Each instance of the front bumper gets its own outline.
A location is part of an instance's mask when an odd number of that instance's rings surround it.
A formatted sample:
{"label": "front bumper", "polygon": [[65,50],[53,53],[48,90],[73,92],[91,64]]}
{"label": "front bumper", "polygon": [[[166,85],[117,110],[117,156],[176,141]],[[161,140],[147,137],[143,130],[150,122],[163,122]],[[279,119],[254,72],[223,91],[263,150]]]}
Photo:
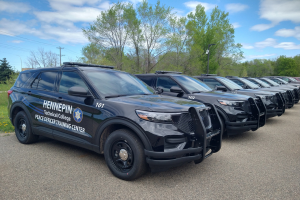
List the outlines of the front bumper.
{"label": "front bumper", "polygon": [[178,166],[185,163],[193,161],[197,164],[201,163],[204,159],[215,153],[219,151],[221,147],[222,133],[223,128],[218,115],[213,105],[210,104],[211,108],[209,111],[212,123],[211,131],[207,131],[200,115],[199,109],[192,107],[188,110],[191,116],[194,129],[194,135],[188,135],[187,137],[191,145],[186,149],[176,150],[161,152],[154,151],[144,150],[146,157],[146,161],[149,165],[152,171],[162,171],[172,167]]}
{"label": "front bumper", "polygon": [[248,101],[250,105],[250,109],[251,111],[252,112],[248,113],[248,117],[247,121],[237,121],[231,122],[233,121],[227,121],[225,122],[228,136],[229,135],[236,135],[236,134],[251,130],[254,131],[261,127],[265,125],[266,119],[266,108],[262,101],[260,97],[255,98],[255,102],[253,98],[249,98]]}
{"label": "front bumper", "polygon": [[285,102],[283,98],[282,94],[276,93],[276,100],[278,100],[274,103],[277,105],[272,108],[268,108],[267,111],[267,118],[269,118],[277,116],[281,116],[285,111]]}

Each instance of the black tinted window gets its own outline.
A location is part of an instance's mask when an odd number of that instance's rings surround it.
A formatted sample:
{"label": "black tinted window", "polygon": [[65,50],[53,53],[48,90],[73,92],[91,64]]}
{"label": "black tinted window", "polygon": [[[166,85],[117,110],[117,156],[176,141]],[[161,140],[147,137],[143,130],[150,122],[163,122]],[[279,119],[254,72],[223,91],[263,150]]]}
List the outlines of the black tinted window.
{"label": "black tinted window", "polygon": [[170,91],[170,89],[172,86],[176,86],[179,87],[177,83],[171,79],[167,77],[158,77],[157,82],[157,87],[160,87],[164,89],[164,91]]}
{"label": "black tinted window", "polygon": [[150,86],[153,86],[154,78],[155,77],[145,76],[136,76],[143,81],[145,83]]}
{"label": "black tinted window", "polygon": [[207,84],[210,88],[215,89],[217,85],[218,86],[224,86],[224,85],[215,79],[203,79],[203,82]]}
{"label": "black tinted window", "polygon": [[40,78],[37,89],[43,90],[54,91],[54,85],[55,79],[57,75],[57,72],[43,72],[45,73],[41,73]]}
{"label": "black tinted window", "polygon": [[18,77],[16,81],[14,86],[17,87],[22,87],[25,82],[32,76],[32,73],[21,73]]}
{"label": "black tinted window", "polygon": [[88,88],[84,82],[79,75],[75,72],[63,72],[62,75],[59,87],[59,92],[66,93],[68,93],[68,89],[71,87],[75,86],[79,86],[85,88],[87,91],[88,89]]}
{"label": "black tinted window", "polygon": [[57,72],[44,72],[40,74],[39,75],[36,79],[35,79],[31,85],[32,88],[41,90],[54,91],[54,84],[57,74]]}

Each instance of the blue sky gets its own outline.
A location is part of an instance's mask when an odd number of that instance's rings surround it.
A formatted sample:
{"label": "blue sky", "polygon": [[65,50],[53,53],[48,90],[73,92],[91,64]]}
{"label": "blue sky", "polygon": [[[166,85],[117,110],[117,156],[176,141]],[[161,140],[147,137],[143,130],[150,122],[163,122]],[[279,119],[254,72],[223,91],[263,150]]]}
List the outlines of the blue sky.
{"label": "blue sky", "polygon": [[[26,60],[31,51],[35,51],[41,47],[48,51],[59,53],[59,46],[64,48],[62,51],[63,56],[61,61],[75,61],[81,54],[81,50],[84,45],[88,44],[88,40],[83,35],[81,29],[87,26],[94,21],[101,11],[108,9],[115,1],[99,0],[8,0],[0,0],[0,58],[7,58],[10,63],[16,70],[21,70],[21,59],[23,67],[26,67]],[[250,0],[246,1],[228,0],[193,1],[175,0],[161,0],[161,3],[174,8],[178,15],[185,16],[194,10],[197,4],[202,4],[206,9],[208,15],[216,5],[222,10],[228,11],[231,23],[235,26],[235,41],[243,45],[245,60],[250,60],[256,58],[275,58],[281,55],[292,56],[300,54],[300,0]],[[140,0],[126,0],[135,4],[139,4]],[[157,0],[149,0],[149,3],[155,4]]]}

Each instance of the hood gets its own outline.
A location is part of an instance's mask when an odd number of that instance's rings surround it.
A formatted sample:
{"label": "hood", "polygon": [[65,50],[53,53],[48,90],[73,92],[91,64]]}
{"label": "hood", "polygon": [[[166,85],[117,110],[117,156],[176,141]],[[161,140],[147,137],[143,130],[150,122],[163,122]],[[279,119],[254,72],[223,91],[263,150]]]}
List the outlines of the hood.
{"label": "hood", "polygon": [[240,89],[242,90],[237,90],[238,95],[239,94],[243,94],[248,95],[254,97],[255,97],[255,94],[264,95],[274,95],[277,93],[275,92],[267,91],[250,89]]}
{"label": "hood", "polygon": [[113,98],[109,99],[110,100],[108,101],[115,102],[126,104],[133,106],[137,109],[141,109],[150,111],[169,112],[186,112],[191,107],[205,108],[206,106],[202,103],[194,101],[186,100],[181,98],[173,97],[158,95],[132,95],[134,96],[129,96]]}
{"label": "hood", "polygon": [[200,101],[202,97],[204,97],[215,98],[219,100],[219,99],[226,100],[243,100],[245,101],[249,99],[249,96],[236,94],[228,93],[217,91],[212,91],[210,92],[206,92],[191,94],[194,96],[199,97]]}

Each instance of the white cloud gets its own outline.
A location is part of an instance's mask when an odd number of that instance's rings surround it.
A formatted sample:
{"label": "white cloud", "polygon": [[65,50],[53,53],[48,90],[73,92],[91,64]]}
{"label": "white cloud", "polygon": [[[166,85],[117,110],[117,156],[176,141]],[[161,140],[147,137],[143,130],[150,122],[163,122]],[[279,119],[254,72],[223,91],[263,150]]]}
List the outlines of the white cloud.
{"label": "white cloud", "polygon": [[299,41],[300,39],[300,26],[296,26],[298,27],[295,27],[295,29],[281,29],[275,32],[276,37],[277,36],[286,37],[294,37],[298,39]]}
{"label": "white cloud", "polygon": [[275,39],[271,38],[267,38],[266,40],[260,42],[256,42],[255,45],[255,47],[259,48],[272,47],[276,45],[277,43]]}
{"label": "white cloud", "polygon": [[235,29],[241,27],[241,25],[237,22],[233,23],[232,24]]}
{"label": "white cloud", "polygon": [[275,26],[277,24],[258,24],[256,25],[252,27],[251,26],[251,30],[256,31],[260,31],[258,32],[263,31],[269,29]]}
{"label": "white cloud", "polygon": [[226,4],[225,7],[226,11],[231,12],[229,13],[234,13],[242,11],[248,8],[248,5],[237,3],[232,3],[230,4]]}
{"label": "white cloud", "polygon": [[248,44],[242,43],[242,48],[247,49],[253,49],[255,47],[253,46]]}
{"label": "white cloud", "polygon": [[261,55],[252,55],[246,56],[246,58],[253,59],[259,58],[263,58],[267,57],[276,56],[276,54],[265,54]]}
{"label": "white cloud", "polygon": [[[63,25],[70,26],[75,22],[91,22],[95,20],[100,15],[101,11],[107,10],[110,6],[109,2],[106,1],[99,3],[99,0],[90,0],[92,1],[84,0],[49,0],[50,6],[54,11],[39,11],[33,12],[39,20],[48,23],[55,23]],[[85,4],[91,5],[93,6],[84,6]],[[80,5],[82,7],[76,7]]]}
{"label": "white cloud", "polygon": [[210,10],[216,7],[217,6],[216,4],[212,4],[203,2],[195,1],[187,1],[189,2],[185,2],[184,5],[189,8],[193,13],[194,11],[195,10],[197,5],[200,4],[205,8],[205,12],[206,11]]}
{"label": "white cloud", "polygon": [[18,21],[14,21],[8,20],[4,18],[0,20],[0,34],[12,36],[16,35],[25,34],[29,34],[34,35],[42,39],[53,39],[58,41],[62,43],[79,43],[84,44],[88,42],[88,41],[83,34],[81,29],[73,25],[67,27],[63,26],[61,26],[41,25],[40,29],[36,29],[34,28],[36,25],[36,21],[28,21],[24,22]]}
{"label": "white cloud", "polygon": [[31,9],[30,6],[24,3],[12,2],[4,1],[0,1],[0,12],[17,13],[25,13],[29,11]]}
{"label": "white cloud", "polygon": [[21,43],[24,41],[18,40],[13,40],[10,42],[14,43],[18,43],[16,44]]}
{"label": "white cloud", "polygon": [[266,30],[273,27],[283,21],[291,21],[295,23],[300,23],[300,14],[299,10],[300,6],[300,1],[298,0],[262,0],[260,6],[260,18],[269,20],[272,23],[268,24],[259,24],[252,27],[251,30],[260,31]]}
{"label": "white cloud", "polygon": [[285,49],[285,50],[300,49],[300,44],[298,44],[298,45],[292,42],[282,42],[278,44],[275,39],[271,38],[267,38],[266,40],[259,42],[257,42],[255,43],[255,47],[263,49],[261,48],[264,48],[269,47]]}
{"label": "white cloud", "polygon": [[298,45],[294,44],[296,43],[290,42],[283,42],[281,43],[280,43],[274,46],[274,48],[281,48],[286,50],[299,49],[300,49],[300,44]]}

